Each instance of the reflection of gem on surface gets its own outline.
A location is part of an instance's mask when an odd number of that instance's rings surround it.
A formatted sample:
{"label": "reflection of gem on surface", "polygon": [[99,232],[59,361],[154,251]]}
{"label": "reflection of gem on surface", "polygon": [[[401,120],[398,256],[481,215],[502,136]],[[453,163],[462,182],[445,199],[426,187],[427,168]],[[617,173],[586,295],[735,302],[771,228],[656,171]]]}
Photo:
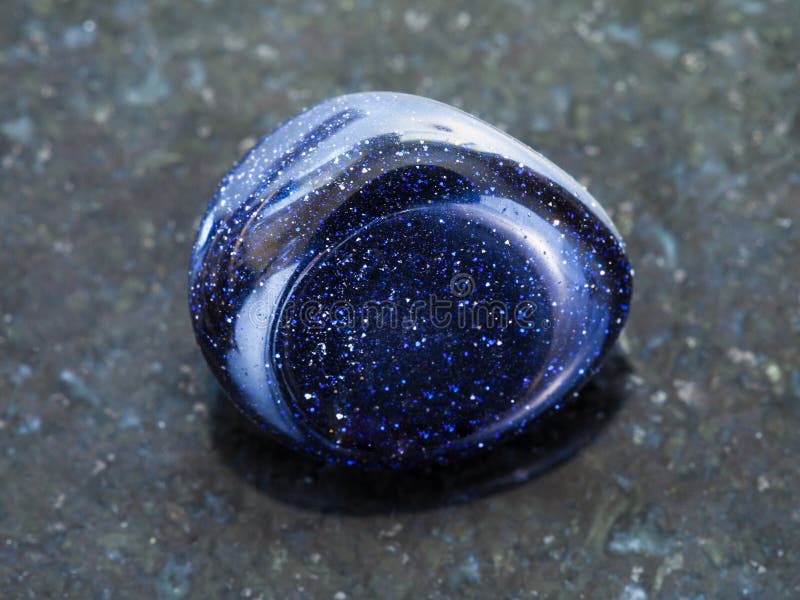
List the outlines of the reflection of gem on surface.
{"label": "reflection of gem on surface", "polygon": [[520,428],[585,382],[617,337],[625,321],[631,293],[631,272],[618,234],[599,204],[565,172],[511,137],[454,108],[426,99],[402,94],[368,93],[340,97],[317,106],[289,121],[258,143],[223,180],[201,225],[191,259],[190,305],[196,336],[210,366],[233,401],[258,424],[289,445],[328,460],[367,465],[396,466],[450,458],[491,445]]}

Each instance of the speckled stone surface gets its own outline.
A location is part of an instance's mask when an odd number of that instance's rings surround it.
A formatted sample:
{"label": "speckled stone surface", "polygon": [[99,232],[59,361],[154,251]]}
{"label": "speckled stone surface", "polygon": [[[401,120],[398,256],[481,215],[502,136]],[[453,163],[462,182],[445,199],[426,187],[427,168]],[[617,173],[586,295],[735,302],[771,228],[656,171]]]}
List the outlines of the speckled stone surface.
{"label": "speckled stone surface", "polygon": [[[791,598],[800,595],[800,435],[800,222],[799,3],[787,1],[657,2],[495,2],[489,3],[249,2],[232,11],[221,2],[57,2],[34,0],[0,6],[0,476],[0,585],[3,597],[444,598],[452,597]],[[636,300],[622,343],[624,355],[603,372],[570,411],[499,453],[460,468],[402,477],[369,477],[316,466],[259,439],[226,407],[194,343],[185,303],[187,256],[203,205],[234,158],[298,108],[341,93],[387,88],[429,96],[475,113],[538,149],[585,183],[618,224],[636,271]]]}

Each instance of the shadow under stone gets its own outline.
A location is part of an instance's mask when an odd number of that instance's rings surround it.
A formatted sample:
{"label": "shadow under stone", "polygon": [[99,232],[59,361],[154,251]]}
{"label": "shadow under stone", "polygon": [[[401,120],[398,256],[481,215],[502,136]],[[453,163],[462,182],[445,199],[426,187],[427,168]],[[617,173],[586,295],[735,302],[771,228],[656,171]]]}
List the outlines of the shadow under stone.
{"label": "shadow under stone", "polygon": [[608,424],[624,402],[625,384],[631,373],[631,367],[619,352],[612,352],[599,372],[574,398],[565,402],[560,410],[551,409],[532,422],[525,431],[492,449],[450,463],[395,471],[377,471],[324,463],[295,452],[266,437],[236,409],[220,390],[212,409],[210,422],[213,445],[224,462],[258,490],[280,501],[310,510],[356,515],[388,513],[421,510],[463,503],[525,483],[549,471],[574,455],[594,439]]}

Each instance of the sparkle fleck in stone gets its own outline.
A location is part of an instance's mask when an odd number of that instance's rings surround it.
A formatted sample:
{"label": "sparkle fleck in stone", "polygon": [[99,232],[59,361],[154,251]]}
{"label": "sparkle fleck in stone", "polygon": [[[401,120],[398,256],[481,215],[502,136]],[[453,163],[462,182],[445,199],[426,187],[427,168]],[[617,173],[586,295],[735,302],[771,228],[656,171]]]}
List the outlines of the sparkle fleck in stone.
{"label": "sparkle fleck in stone", "polygon": [[631,273],[618,232],[597,202],[566,173],[513,138],[456,109],[428,99],[401,94],[369,93],[342,96],[309,109],[260,141],[223,180],[201,224],[190,265],[190,307],[196,336],[207,360],[228,395],[249,417],[284,443],[328,461],[394,467],[453,458],[496,444],[569,396],[593,374],[625,323],[632,288]]}

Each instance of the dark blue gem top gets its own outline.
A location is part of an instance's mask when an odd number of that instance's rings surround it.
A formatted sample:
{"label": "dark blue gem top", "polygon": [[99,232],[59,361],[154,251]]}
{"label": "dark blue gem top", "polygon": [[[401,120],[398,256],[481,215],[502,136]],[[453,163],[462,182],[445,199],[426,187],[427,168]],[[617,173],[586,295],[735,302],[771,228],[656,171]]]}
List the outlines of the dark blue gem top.
{"label": "dark blue gem top", "polygon": [[626,319],[631,292],[631,271],[619,236],[599,204],[566,173],[513,138],[458,110],[431,100],[402,94],[372,93],[345,96],[320,104],[288,122],[258,143],[224,179],[203,220],[191,260],[190,305],[198,343],[227,393],[244,412],[284,442],[322,458],[356,464],[397,466],[455,457],[486,446],[519,429],[585,382],[617,337]]}

